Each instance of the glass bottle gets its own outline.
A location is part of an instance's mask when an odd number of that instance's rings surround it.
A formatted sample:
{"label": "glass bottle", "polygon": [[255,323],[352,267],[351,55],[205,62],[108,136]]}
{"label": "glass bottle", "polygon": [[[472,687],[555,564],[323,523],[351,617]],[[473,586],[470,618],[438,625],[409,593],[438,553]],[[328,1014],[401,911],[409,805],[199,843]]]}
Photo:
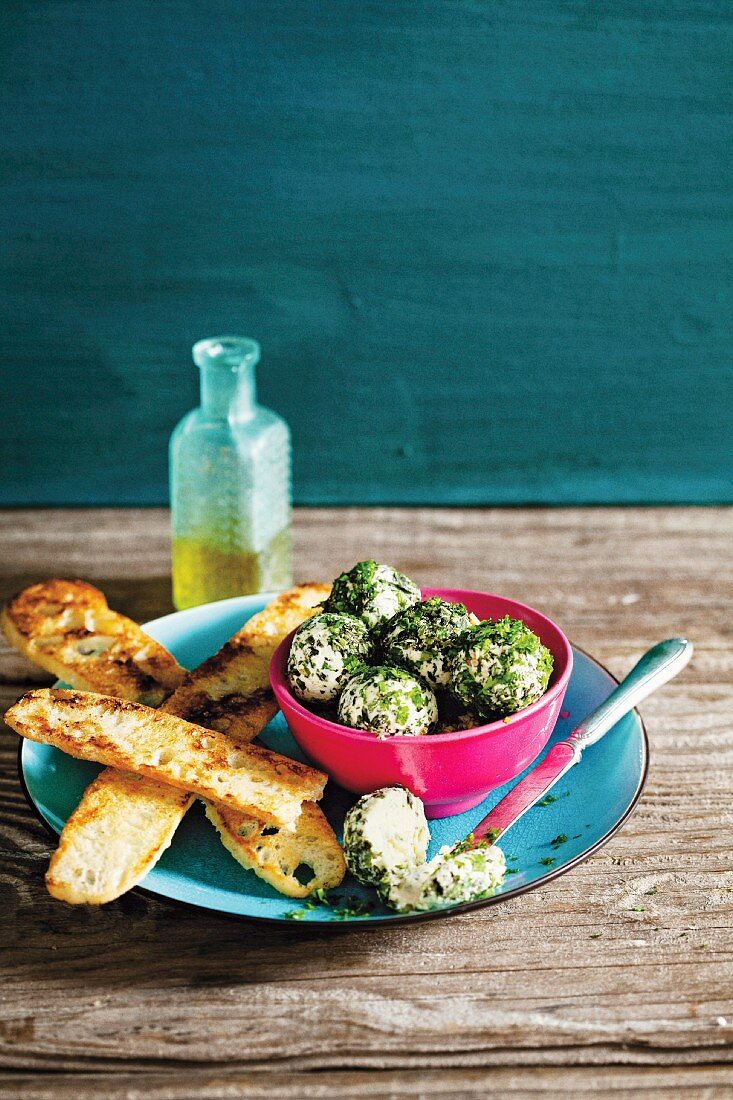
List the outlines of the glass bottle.
{"label": "glass bottle", "polygon": [[242,594],[287,588],[292,582],[291,519],[291,467],[290,434],[286,422],[274,412],[256,403],[255,368],[261,352],[255,340],[231,336],[198,341],[193,348],[193,358],[201,372],[201,405],[181,419],[170,439],[170,494],[171,498],[173,603],[179,609]]}

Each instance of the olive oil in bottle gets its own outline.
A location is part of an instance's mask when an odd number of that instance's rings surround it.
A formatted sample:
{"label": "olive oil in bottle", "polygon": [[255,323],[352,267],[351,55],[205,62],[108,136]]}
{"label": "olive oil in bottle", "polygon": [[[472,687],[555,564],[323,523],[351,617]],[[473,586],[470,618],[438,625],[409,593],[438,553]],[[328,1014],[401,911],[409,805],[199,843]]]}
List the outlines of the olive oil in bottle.
{"label": "olive oil in bottle", "polygon": [[201,373],[201,405],[182,419],[172,434],[170,445],[170,486],[172,521],[173,604],[179,609],[247,593],[282,590],[292,584],[292,558],[290,528],[291,500],[290,433],[280,416],[256,403],[255,368],[261,354],[257,342],[237,336],[202,340],[193,347],[193,358]]}

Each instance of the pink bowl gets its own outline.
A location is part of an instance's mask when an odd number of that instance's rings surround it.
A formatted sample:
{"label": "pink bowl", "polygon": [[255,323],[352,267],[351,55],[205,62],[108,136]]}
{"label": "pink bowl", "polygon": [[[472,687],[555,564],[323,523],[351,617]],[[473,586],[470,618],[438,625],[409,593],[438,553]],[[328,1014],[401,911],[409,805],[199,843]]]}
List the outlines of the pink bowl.
{"label": "pink bowl", "polygon": [[274,654],[270,668],[272,688],[294,738],[306,755],[338,784],[356,794],[369,793],[381,787],[402,784],[423,800],[428,818],[451,816],[476,806],[492,790],[518,775],[537,757],[547,742],[558,717],[572,669],[572,651],[566,636],[550,619],[524,604],[492,594],[459,589],[424,588],[422,597],[439,596],[450,602],[461,602],[481,619],[509,616],[523,620],[553,653],[554,669],[547,692],[540,700],[512,716],[510,722],[498,721],[460,732],[413,737],[398,735],[384,740],[325,719],[312,713],[291,694],[285,675],[292,634],[287,637]]}

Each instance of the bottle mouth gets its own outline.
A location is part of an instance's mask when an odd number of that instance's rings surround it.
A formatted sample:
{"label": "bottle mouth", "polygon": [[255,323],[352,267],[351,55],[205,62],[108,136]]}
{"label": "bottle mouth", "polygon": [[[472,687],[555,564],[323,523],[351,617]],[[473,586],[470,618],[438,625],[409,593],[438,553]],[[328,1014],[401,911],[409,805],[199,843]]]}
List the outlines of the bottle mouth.
{"label": "bottle mouth", "polygon": [[200,368],[211,365],[217,365],[232,371],[240,370],[248,366],[256,365],[260,358],[260,346],[257,341],[246,337],[232,336],[224,336],[200,340],[192,347],[193,362]]}

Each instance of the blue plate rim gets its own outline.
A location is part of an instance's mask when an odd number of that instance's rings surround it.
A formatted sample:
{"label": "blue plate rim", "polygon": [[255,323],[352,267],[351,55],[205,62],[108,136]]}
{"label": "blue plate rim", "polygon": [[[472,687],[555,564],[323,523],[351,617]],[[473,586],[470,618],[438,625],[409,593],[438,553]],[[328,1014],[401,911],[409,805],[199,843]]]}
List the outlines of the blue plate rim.
{"label": "blue plate rim", "polygon": [[[647,783],[650,761],[650,747],[646,725],[635,707],[633,712],[639,723],[642,736],[643,762],[641,774],[634,794],[625,810],[611,828],[588,848],[561,866],[547,871],[541,877],[486,898],[428,911],[391,916],[378,920],[359,918],[341,920],[319,919],[312,915],[307,922],[292,921],[283,916],[269,916],[235,913],[197,902],[170,897],[151,888],[136,886],[128,893],[137,893],[152,900],[161,901],[171,906],[211,913],[238,922],[247,921],[259,924],[296,927],[303,931],[315,928],[322,929],[387,928],[459,915],[503,902],[534,890],[559,878],[584,862],[609,842],[635,812]],[[18,779],[23,794],[33,814],[52,838],[57,839],[59,835],[43,815],[31,795],[24,775],[23,754],[25,739],[20,738],[17,760]],[[615,683],[620,682],[605,666],[588,652],[570,641],[572,649],[582,654],[600,669]],[[143,628],[154,625],[159,619],[143,624]],[[201,608],[190,608],[189,612],[200,612]]]}

